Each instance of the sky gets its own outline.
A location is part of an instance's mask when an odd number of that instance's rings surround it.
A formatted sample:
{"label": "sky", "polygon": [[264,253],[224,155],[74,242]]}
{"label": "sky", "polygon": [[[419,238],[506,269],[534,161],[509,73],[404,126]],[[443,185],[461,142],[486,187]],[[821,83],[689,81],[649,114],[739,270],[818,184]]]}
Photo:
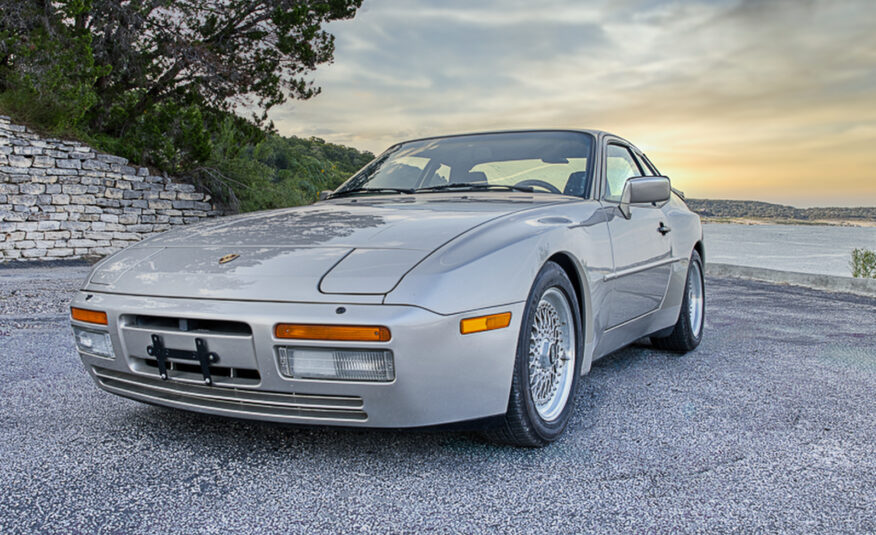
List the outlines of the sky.
{"label": "sky", "polygon": [[378,153],[397,141],[424,136],[502,129],[535,128],[592,128],[610,131],[633,142],[689,197],[760,200],[802,206],[876,206],[876,0],[721,0],[699,1],[635,0],[477,0],[366,0],[354,20],[331,22],[326,29],[336,36],[335,61],[318,68],[312,77],[323,92],[309,101],[290,101],[270,112],[276,127],[284,135],[312,136]]}

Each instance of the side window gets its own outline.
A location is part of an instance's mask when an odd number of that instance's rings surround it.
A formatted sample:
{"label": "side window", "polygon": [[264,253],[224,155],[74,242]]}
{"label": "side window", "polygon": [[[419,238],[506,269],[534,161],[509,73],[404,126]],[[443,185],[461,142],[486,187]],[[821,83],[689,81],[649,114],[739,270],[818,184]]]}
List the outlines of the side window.
{"label": "side window", "polygon": [[606,149],[606,175],[607,179],[604,199],[615,202],[619,202],[621,197],[624,185],[628,178],[641,175],[641,172],[630,151],[624,147],[619,145],[609,144]]}

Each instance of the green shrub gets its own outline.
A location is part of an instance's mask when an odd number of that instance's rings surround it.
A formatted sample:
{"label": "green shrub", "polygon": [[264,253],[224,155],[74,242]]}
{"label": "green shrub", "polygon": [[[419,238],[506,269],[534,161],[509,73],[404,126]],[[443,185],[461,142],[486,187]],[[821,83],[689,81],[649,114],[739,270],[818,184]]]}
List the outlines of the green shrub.
{"label": "green shrub", "polygon": [[136,118],[120,136],[96,135],[101,149],[126,158],[134,162],[156,168],[171,174],[182,175],[199,166],[210,157],[212,149],[210,132],[209,111],[195,104],[182,104],[175,102],[165,102],[155,106],[151,112]]}
{"label": "green shrub", "polygon": [[852,252],[850,263],[853,277],[860,278],[869,278],[876,279],[876,251],[869,250],[863,248],[859,249],[855,248]]}
{"label": "green shrub", "polygon": [[32,31],[26,39],[0,27],[0,43],[7,54],[0,66],[0,109],[27,124],[37,126],[52,133],[77,133],[86,113],[99,102],[94,87],[97,79],[108,74],[111,67],[97,65],[93,56],[90,35],[83,32],[70,31],[56,35],[39,28]]}

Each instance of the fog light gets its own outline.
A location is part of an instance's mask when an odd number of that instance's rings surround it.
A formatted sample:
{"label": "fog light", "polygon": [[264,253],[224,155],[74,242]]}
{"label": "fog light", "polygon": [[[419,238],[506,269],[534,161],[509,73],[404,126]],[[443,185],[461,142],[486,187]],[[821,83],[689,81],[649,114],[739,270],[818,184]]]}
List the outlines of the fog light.
{"label": "fog light", "polygon": [[84,329],[74,326],[73,330],[78,350],[88,353],[111,358],[114,356],[110,337],[108,333]]}
{"label": "fog light", "polygon": [[281,346],[277,348],[278,363],[282,375],[293,378],[386,382],[392,382],[395,377],[393,354],[388,350],[354,349],[330,349]]}

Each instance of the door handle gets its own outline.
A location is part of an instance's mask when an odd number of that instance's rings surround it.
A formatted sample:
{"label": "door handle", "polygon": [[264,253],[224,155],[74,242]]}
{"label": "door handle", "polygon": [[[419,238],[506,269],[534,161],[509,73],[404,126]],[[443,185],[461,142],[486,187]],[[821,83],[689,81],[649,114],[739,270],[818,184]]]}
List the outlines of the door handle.
{"label": "door handle", "polygon": [[671,231],[671,228],[667,226],[662,222],[660,222],[660,224],[657,229],[662,235],[665,235]]}

